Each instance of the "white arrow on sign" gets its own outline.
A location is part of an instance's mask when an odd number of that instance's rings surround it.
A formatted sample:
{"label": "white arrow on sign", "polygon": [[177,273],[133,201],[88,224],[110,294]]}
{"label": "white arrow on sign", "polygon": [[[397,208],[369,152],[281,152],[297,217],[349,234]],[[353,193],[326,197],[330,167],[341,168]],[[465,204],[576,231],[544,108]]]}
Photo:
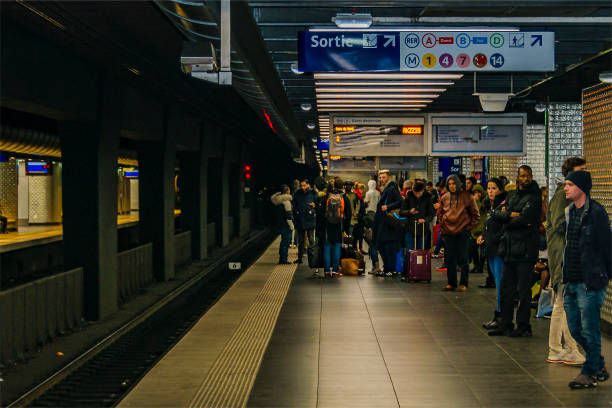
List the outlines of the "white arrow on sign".
{"label": "white arrow on sign", "polygon": [[383,47],[387,47],[390,44],[393,46],[391,47],[395,47],[396,42],[395,41],[395,35],[384,35],[384,37],[387,41],[384,43]]}

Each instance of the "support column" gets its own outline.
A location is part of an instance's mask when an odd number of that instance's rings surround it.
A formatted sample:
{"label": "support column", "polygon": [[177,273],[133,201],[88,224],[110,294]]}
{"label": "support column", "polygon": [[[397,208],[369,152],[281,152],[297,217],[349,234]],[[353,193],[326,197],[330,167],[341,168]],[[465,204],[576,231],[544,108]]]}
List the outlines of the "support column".
{"label": "support column", "polygon": [[[231,176],[230,167],[235,154],[235,146],[232,146],[230,135],[224,135],[223,146],[223,159],[221,183],[221,201],[222,223],[222,247],[225,247],[229,245],[231,233],[229,222],[230,210],[230,182],[235,184],[238,180],[231,180]],[[239,222],[239,220],[233,220],[233,222]]]}
{"label": "support column", "polygon": [[117,310],[118,277],[117,258],[117,160],[118,156],[121,106],[121,92],[108,78],[100,81],[99,91],[100,103],[98,120],[90,122],[65,122],[60,125],[60,136],[62,152],[62,186],[64,265],[66,270],[83,266],[85,279],[85,315],[88,320],[101,320]]}
{"label": "support column", "polygon": [[174,214],[175,200],[174,183],[176,155],[176,144],[168,130],[168,112],[165,108],[164,113],[163,135],[160,141],[153,141],[141,142],[139,148],[139,210],[141,242],[151,242],[153,246],[153,267],[154,275],[157,281],[167,281],[175,277],[174,258]]}
{"label": "support column", "polygon": [[182,173],[183,185],[182,194],[184,199],[182,201],[183,219],[187,229],[191,231],[192,257],[199,260],[207,258],[207,248],[208,244],[207,239],[207,194],[208,158],[206,150],[206,126],[203,124],[200,134],[200,150],[195,152],[185,152],[182,164]]}

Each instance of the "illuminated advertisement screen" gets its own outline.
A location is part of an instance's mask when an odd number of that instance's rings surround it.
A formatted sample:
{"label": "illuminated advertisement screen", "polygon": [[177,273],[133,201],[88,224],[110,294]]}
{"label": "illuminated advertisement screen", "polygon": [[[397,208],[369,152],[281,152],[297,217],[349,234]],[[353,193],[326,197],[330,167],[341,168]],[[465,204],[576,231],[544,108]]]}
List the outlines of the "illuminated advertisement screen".
{"label": "illuminated advertisement screen", "polygon": [[132,170],[130,171],[125,171],[124,174],[124,178],[138,178],[139,172],[138,170]]}
{"label": "illuminated advertisement screen", "polygon": [[45,175],[50,174],[50,164],[45,161],[26,161],[26,175]]}

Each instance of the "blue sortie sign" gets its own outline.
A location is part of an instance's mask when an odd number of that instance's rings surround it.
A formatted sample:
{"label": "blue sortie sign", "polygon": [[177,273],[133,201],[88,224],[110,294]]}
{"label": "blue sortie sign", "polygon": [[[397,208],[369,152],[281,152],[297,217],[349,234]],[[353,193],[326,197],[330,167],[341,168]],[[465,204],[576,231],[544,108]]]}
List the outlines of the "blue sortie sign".
{"label": "blue sortie sign", "polygon": [[366,33],[360,32],[325,32],[309,31],[307,32],[299,32],[298,43],[299,55],[298,66],[299,70],[304,72],[323,71],[378,71],[399,70],[400,63],[399,33],[387,32]]}

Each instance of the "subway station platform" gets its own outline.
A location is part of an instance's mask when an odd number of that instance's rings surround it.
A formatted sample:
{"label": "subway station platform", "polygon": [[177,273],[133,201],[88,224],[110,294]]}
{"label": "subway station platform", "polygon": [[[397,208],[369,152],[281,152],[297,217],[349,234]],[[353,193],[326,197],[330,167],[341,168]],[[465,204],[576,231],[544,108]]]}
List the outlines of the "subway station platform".
{"label": "subway station platform", "polygon": [[[387,278],[346,276],[338,279],[311,278],[312,271],[306,265],[277,265],[278,240],[250,267],[225,295],[134,388],[119,405],[123,407],[390,407],[608,407],[612,405],[612,381],[601,383],[597,389],[574,391],[566,385],[578,374],[580,368],[546,363],[549,320],[533,318],[533,338],[490,338],[480,324],[490,318],[495,303],[495,290],[477,288],[485,276],[472,274],[468,293],[448,293],[439,291],[446,275],[434,271],[432,284],[406,283]],[[612,357],[610,339],[604,336],[602,348],[608,362]],[[296,259],[294,249],[289,259]]]}

